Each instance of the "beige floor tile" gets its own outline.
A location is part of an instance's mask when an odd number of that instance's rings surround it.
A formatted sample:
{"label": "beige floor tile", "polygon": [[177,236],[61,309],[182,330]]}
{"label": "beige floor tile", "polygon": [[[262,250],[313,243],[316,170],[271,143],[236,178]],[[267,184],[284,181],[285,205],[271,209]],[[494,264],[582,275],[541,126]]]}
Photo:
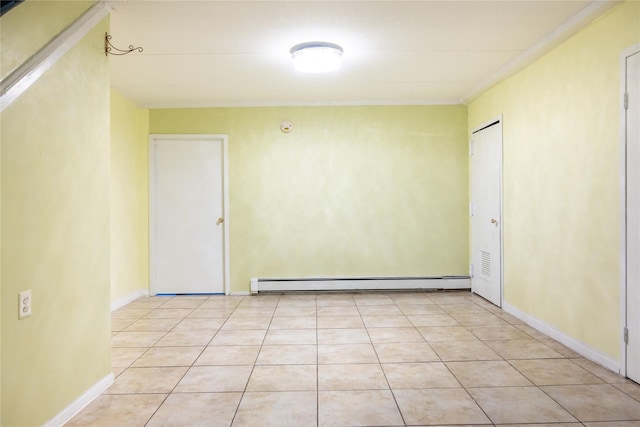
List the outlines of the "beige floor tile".
{"label": "beige floor tile", "polygon": [[273,345],[296,344],[316,344],[316,330],[300,329],[294,330],[269,330],[266,335],[264,342],[264,345]]}
{"label": "beige floor tile", "polygon": [[411,293],[402,293],[391,295],[391,299],[393,300],[395,304],[399,306],[404,305],[434,305],[435,303],[430,299],[428,295],[424,294],[418,294],[413,292]]}
{"label": "beige floor tile", "polygon": [[269,325],[269,329],[314,329],[317,327],[316,316],[303,316],[297,317],[291,316],[293,317],[274,317]]}
{"label": "beige floor tile", "polygon": [[276,365],[274,366],[255,366],[249,380],[247,387],[247,391],[313,391],[317,390],[317,369],[316,365]]}
{"label": "beige floor tile", "polygon": [[532,338],[512,325],[503,324],[505,325],[476,326],[468,326],[469,331],[481,340],[501,340],[524,339],[528,339]]}
{"label": "beige floor tile", "polygon": [[258,317],[272,317],[275,311],[275,307],[271,308],[265,307],[255,307],[249,308],[239,307],[232,313],[230,317],[247,317],[251,318]]}
{"label": "beige floor tile", "polygon": [[127,331],[131,331],[148,332],[152,331],[161,332],[165,332],[169,331],[175,327],[180,321],[180,319],[152,319],[144,318],[138,320],[125,329]]}
{"label": "beige floor tile", "polygon": [[275,308],[277,306],[280,296],[274,295],[258,295],[245,298],[240,302],[239,307],[259,307],[264,307]]}
{"label": "beige floor tile", "polygon": [[395,305],[373,305],[369,306],[365,305],[361,305],[357,307],[359,311],[362,316],[392,315],[395,316],[399,315],[402,316],[403,314],[401,310]]}
{"label": "beige floor tile", "polygon": [[174,331],[170,331],[155,344],[155,346],[167,346],[171,347],[186,346],[204,346],[208,344],[214,336],[213,332],[206,330],[178,330]]}
{"label": "beige floor tile", "polygon": [[198,392],[202,393],[213,392],[242,392],[245,388],[250,374],[253,367],[248,365],[246,366],[197,366],[190,368],[175,388],[175,392],[181,393]]}
{"label": "beige floor tile", "polygon": [[403,315],[399,315],[393,316],[363,316],[363,322],[367,328],[374,328],[397,327],[411,327],[412,325],[408,318]]}
{"label": "beige floor tile", "polygon": [[116,378],[128,368],[124,367],[112,367],[112,370],[111,370],[114,376],[114,378]]}
{"label": "beige floor tile", "polygon": [[433,304],[429,305],[409,305],[399,304],[400,311],[406,315],[445,315],[446,313],[438,306]]}
{"label": "beige floor tile", "polygon": [[454,424],[486,424],[491,422],[464,389],[460,388],[450,389],[395,390],[393,390],[405,422],[409,425],[428,425],[440,423],[449,425]]}
{"label": "beige floor tile", "polygon": [[523,340],[507,340],[485,341],[483,342],[488,345],[497,353],[505,359],[524,359],[563,358],[563,356],[537,340],[531,339],[527,339]]}
{"label": "beige floor tile", "polygon": [[194,310],[186,317],[189,319],[197,319],[220,318],[225,319],[229,317],[235,310],[234,308],[217,308],[213,309],[207,308],[199,308]]}
{"label": "beige floor tile", "polygon": [[378,359],[372,345],[370,344],[338,344],[334,345],[318,345],[318,364],[342,364],[359,363],[363,364],[370,363],[378,363]]}
{"label": "beige floor tile", "polygon": [[451,316],[461,324],[466,326],[475,325],[486,325],[507,324],[507,322],[492,314],[487,312],[483,313],[450,313]]}
{"label": "beige floor tile", "polygon": [[439,357],[426,342],[413,342],[411,343],[378,343],[374,344],[374,347],[381,363],[423,362],[440,361]]}
{"label": "beige floor tile", "polygon": [[479,360],[499,360],[502,358],[497,354],[483,342],[477,340],[475,341],[434,341],[429,343],[443,361],[456,361]]}
{"label": "beige floor tile", "polygon": [[233,427],[317,427],[317,394],[314,390],[305,392],[248,392],[244,393],[233,422]]}
{"label": "beige floor tile", "polygon": [[256,345],[240,346],[231,346],[218,345],[214,346],[208,346],[196,360],[195,365],[253,365],[256,361],[256,359],[260,350],[260,346]]}
{"label": "beige floor tile", "polygon": [[268,346],[264,345],[260,350],[256,364],[257,365],[276,365],[299,364],[307,365],[312,364],[317,364],[317,345],[282,345]]}
{"label": "beige floor tile", "polygon": [[325,307],[329,306],[336,307],[343,307],[348,306],[355,307],[355,302],[352,296],[348,295],[334,294],[327,295],[318,295],[316,301],[317,307]]}
{"label": "beige floor tile", "polygon": [[285,295],[281,296],[278,303],[278,307],[316,307],[316,302],[317,296],[312,294],[308,295]]}
{"label": "beige floor tile", "polygon": [[205,346],[199,346],[197,347],[152,347],[132,364],[133,367],[160,367],[183,366],[191,366],[203,350]]}
{"label": "beige floor tile", "polygon": [[640,402],[640,384],[630,381],[626,383],[617,383],[612,385],[625,393],[636,400]]}
{"label": "beige floor tile", "polygon": [[128,332],[124,331],[118,333],[112,337],[111,343],[112,347],[151,347],[161,338],[165,335],[165,332]]}
{"label": "beige floor tile", "polygon": [[528,325],[524,324],[516,324],[514,326],[527,334],[531,337],[535,339],[545,339],[549,338],[549,337],[536,329]]}
{"label": "beige floor tile", "polygon": [[640,420],[640,403],[608,384],[599,385],[570,385],[541,387],[544,391],[581,421],[609,421]]}
{"label": "beige floor tile", "polygon": [[78,414],[68,422],[64,426],[119,427],[137,427],[145,425],[166,397],[166,394],[143,394],[111,395],[103,394],[97,398]]}
{"label": "beige floor tile", "polygon": [[318,344],[352,344],[371,343],[367,329],[317,329],[317,336]]}
{"label": "beige floor tile", "polygon": [[331,316],[329,317],[342,316],[361,316],[356,306],[352,305],[353,306],[319,306],[317,309],[317,316],[320,317]]}
{"label": "beige floor tile", "polygon": [[602,379],[606,382],[611,384],[624,383],[628,381],[625,377],[623,377],[612,371],[589,360],[582,358],[570,359],[575,363],[581,366]]}
{"label": "beige floor tile", "polygon": [[503,361],[468,361],[464,362],[447,362],[446,365],[464,387],[486,387],[509,386],[529,386],[533,384],[507,362]]}
{"label": "beige floor tile", "polygon": [[146,315],[145,318],[153,318],[158,319],[162,318],[169,319],[182,319],[186,317],[193,312],[194,309],[177,308],[171,309],[159,308],[155,309]]}
{"label": "beige floor tile", "polygon": [[184,367],[163,367],[159,368],[153,367],[148,368],[129,368],[119,375],[112,386],[104,393],[109,394],[126,394],[137,393],[141,394],[156,393],[170,393],[184,375],[188,368]]}
{"label": "beige floor tile", "polygon": [[221,328],[221,330],[234,330],[257,329],[268,329],[271,321],[271,317],[229,317]]}
{"label": "beige floor tile", "polygon": [[636,427],[640,424],[640,420],[635,420],[633,421],[616,421],[594,422],[585,422],[583,426],[590,427]]}
{"label": "beige floor tile", "polygon": [[501,424],[500,427],[578,427],[584,425],[581,423],[537,423],[533,424]]}
{"label": "beige floor tile", "polygon": [[234,308],[238,306],[245,298],[240,296],[220,295],[213,295],[208,298],[205,302],[203,302],[200,308]]}
{"label": "beige floor tile", "polygon": [[420,342],[424,343],[425,341],[421,334],[413,327],[411,328],[369,328],[368,331],[372,343],[397,343]]}
{"label": "beige floor tile", "polygon": [[112,367],[128,367],[146,351],[149,349],[146,347],[115,347],[111,349],[111,363]]}
{"label": "beige floor tile", "polygon": [[201,297],[188,297],[182,296],[174,298],[162,305],[162,309],[192,309],[200,307],[207,299],[208,297],[205,296]]}
{"label": "beige floor tile", "polygon": [[153,308],[137,308],[126,306],[112,312],[110,316],[114,319],[122,319],[120,318],[129,319],[139,319],[147,315],[153,311]]}
{"label": "beige floor tile", "polygon": [[223,325],[226,319],[222,318],[186,318],[181,321],[175,326],[174,330],[205,330],[215,332]]}
{"label": "beige floor tile", "polygon": [[310,307],[288,306],[283,306],[279,305],[275,310],[274,317],[283,317],[300,316],[305,317],[312,316],[316,316],[316,309],[315,304]]}
{"label": "beige floor tile", "polygon": [[167,302],[167,298],[163,297],[140,297],[127,305],[127,307],[136,308],[149,308],[151,309],[159,307]]}
{"label": "beige floor tile", "polygon": [[117,332],[125,330],[127,327],[134,323],[138,319],[128,318],[112,318],[111,323],[111,331],[113,332]]}
{"label": "beige floor tile", "polygon": [[563,356],[569,358],[580,358],[581,356],[577,353],[569,348],[558,342],[550,338],[543,339],[537,339],[542,343],[546,345]]}
{"label": "beige floor tile", "polygon": [[533,360],[514,360],[510,361],[511,364],[536,385],[553,385],[590,384],[598,384],[603,382],[600,378],[592,374],[578,365],[567,359],[535,359]]}
{"label": "beige floor tile", "polygon": [[367,294],[358,294],[354,295],[354,300],[357,306],[374,305],[390,305],[394,304],[394,303],[390,296],[386,295],[379,294],[373,293],[369,293]]}
{"label": "beige floor tile", "polygon": [[215,427],[226,427],[230,426],[243,393],[174,393],[169,396],[150,420],[146,427],[172,426],[183,426],[196,427],[200,426]]}
{"label": "beige floor tile", "polygon": [[431,314],[427,315],[409,315],[407,316],[413,326],[419,327],[430,326],[455,326],[459,324],[454,318],[446,314]]}
{"label": "beige floor tile", "polygon": [[317,317],[317,327],[325,329],[334,328],[363,328],[365,327],[361,317],[359,316],[326,316],[324,317]]}
{"label": "beige floor tile", "polygon": [[318,391],[318,426],[322,427],[329,426],[396,426],[404,424],[401,416],[392,394],[389,390],[364,390],[360,391]]}
{"label": "beige floor tile", "polygon": [[429,362],[427,363],[411,363],[383,364],[382,367],[389,383],[392,389],[412,389],[461,387],[460,384],[447,368],[443,362]]}
{"label": "beige floor tile", "polygon": [[495,388],[471,388],[467,389],[477,403],[495,424],[522,423],[576,422],[575,418],[547,395],[536,387],[497,387]]}
{"label": "beige floor tile", "polygon": [[209,345],[213,346],[224,345],[261,345],[263,342],[266,334],[266,330],[237,330],[233,331],[218,331],[211,341]]}
{"label": "beige floor tile", "polygon": [[341,365],[318,365],[318,390],[361,390],[390,389],[380,364],[343,364]]}
{"label": "beige floor tile", "polygon": [[428,342],[433,341],[475,341],[479,340],[464,327],[460,326],[425,326],[416,328],[418,331]]}

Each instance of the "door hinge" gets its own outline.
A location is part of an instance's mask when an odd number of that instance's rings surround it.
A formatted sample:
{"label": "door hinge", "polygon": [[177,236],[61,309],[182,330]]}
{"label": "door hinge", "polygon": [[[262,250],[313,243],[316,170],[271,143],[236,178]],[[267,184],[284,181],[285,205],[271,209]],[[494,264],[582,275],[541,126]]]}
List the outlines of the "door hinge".
{"label": "door hinge", "polygon": [[474,203],[470,203],[469,208],[469,214],[472,218],[474,215]]}
{"label": "door hinge", "polygon": [[625,110],[629,108],[629,95],[630,94],[626,93],[624,95],[624,108]]}
{"label": "door hinge", "polygon": [[473,277],[474,275],[474,265],[472,262],[470,265],[470,277]]}
{"label": "door hinge", "polygon": [[628,344],[629,340],[628,333],[628,328],[626,327],[623,328],[623,333],[624,343],[627,344]]}
{"label": "door hinge", "polygon": [[469,145],[470,156],[473,156],[473,149],[474,145],[472,140],[471,142],[470,140]]}

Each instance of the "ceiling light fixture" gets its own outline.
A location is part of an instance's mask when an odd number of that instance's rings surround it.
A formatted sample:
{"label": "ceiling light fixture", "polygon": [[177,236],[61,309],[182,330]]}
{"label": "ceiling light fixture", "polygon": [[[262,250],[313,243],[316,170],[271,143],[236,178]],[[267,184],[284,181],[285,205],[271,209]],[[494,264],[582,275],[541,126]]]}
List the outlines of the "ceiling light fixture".
{"label": "ceiling light fixture", "polygon": [[295,69],[302,72],[311,73],[323,73],[337,70],[340,66],[343,49],[339,45],[325,42],[306,42],[294,46],[290,49],[290,53],[294,62]]}

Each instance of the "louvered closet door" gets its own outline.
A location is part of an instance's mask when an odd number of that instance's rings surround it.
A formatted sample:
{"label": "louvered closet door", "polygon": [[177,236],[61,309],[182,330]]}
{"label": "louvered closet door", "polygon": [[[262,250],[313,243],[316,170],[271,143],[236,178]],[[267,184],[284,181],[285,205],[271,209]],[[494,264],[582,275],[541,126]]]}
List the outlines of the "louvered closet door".
{"label": "louvered closet door", "polygon": [[502,284],[501,249],[501,231],[502,227],[501,204],[502,144],[502,124],[500,120],[495,120],[481,127],[472,134],[471,153],[471,216],[472,260],[472,291],[488,300],[497,306],[501,306]]}

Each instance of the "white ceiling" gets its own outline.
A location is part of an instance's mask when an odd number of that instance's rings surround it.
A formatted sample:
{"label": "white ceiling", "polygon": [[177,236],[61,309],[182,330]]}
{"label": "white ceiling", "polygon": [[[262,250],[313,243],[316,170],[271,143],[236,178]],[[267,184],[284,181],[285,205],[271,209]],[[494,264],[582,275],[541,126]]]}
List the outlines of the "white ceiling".
{"label": "white ceiling", "polygon": [[[116,47],[143,46],[144,52],[110,57],[112,87],[143,107],[170,107],[298,105],[426,104],[455,104],[468,101],[481,90],[524,65],[567,37],[613,5],[614,1],[563,0],[443,1],[204,1],[169,0],[155,1],[131,0],[112,2],[111,27],[112,42]],[[293,45],[309,41],[325,41],[341,45],[344,51],[342,68],[335,72],[319,75],[297,73],[292,67],[289,50]]]}

